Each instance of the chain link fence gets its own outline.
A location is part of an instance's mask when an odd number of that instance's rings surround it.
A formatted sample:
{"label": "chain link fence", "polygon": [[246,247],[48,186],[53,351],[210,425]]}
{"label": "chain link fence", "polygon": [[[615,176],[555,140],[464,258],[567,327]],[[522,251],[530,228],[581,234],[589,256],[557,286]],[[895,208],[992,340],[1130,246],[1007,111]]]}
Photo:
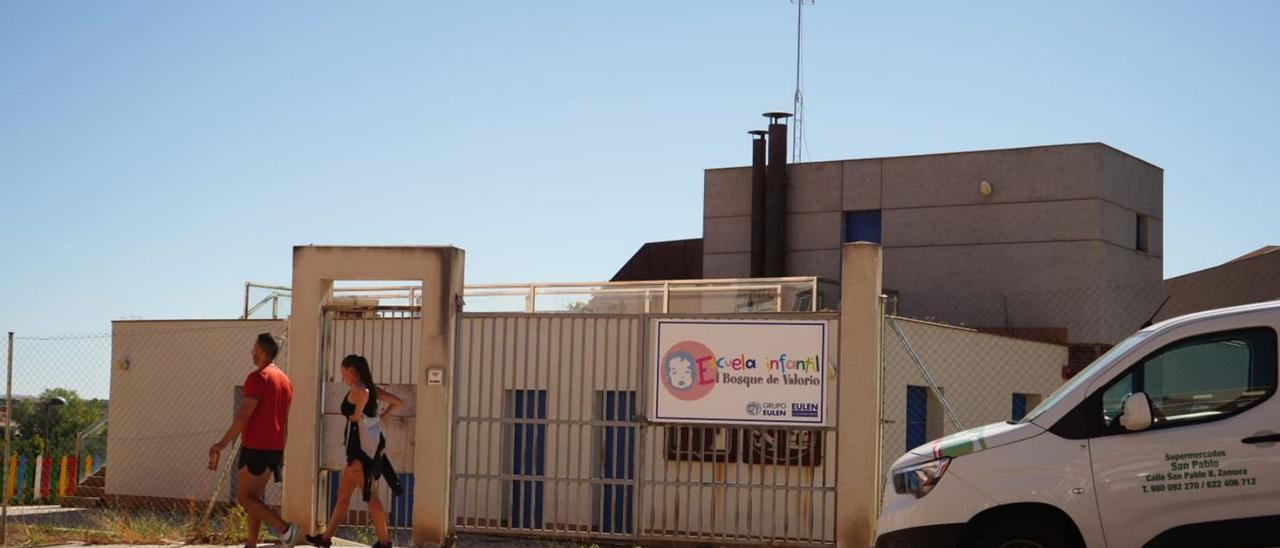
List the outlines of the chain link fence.
{"label": "chain link fence", "polygon": [[[175,525],[192,526],[202,523],[210,510],[226,510],[234,503],[236,444],[222,453],[216,470],[209,470],[209,448],[224,435],[233,418],[244,380],[253,369],[250,352],[258,333],[272,333],[282,347],[276,363],[286,369],[285,321],[253,320],[245,321],[115,321],[110,334],[75,336],[33,337],[17,333],[12,342],[12,394],[7,403],[12,412],[5,423],[10,440],[0,481],[0,494],[9,502],[11,515],[23,516],[35,506],[96,507],[167,515]],[[279,505],[281,484],[271,483],[266,496],[268,504]]]}
{"label": "chain link fence", "polygon": [[1178,278],[1159,284],[1078,288],[1050,291],[977,294],[889,295],[886,299],[882,338],[881,474],[904,452],[961,430],[1004,421],[1019,420],[1065,382],[1121,340],[1152,323],[1180,315],[1227,306],[1280,299],[1280,268],[1260,273],[1256,271],[1215,275],[1211,281],[1199,276]]}
{"label": "chain link fence", "polygon": [[12,341],[12,397],[6,404],[9,449],[6,455],[3,494],[12,504],[57,504],[62,499],[73,495],[80,481],[100,471],[105,462],[107,427],[102,422],[109,413],[109,367],[111,344],[110,335],[94,335],[78,337],[28,337],[17,334]]}

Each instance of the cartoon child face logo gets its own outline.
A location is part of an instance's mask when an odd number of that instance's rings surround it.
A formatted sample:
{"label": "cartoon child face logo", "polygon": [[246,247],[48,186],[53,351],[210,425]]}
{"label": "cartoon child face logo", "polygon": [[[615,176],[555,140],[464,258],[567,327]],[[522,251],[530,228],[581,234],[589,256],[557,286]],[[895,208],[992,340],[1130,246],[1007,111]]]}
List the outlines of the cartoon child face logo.
{"label": "cartoon child face logo", "polygon": [[716,384],[717,374],[714,355],[705,345],[691,341],[685,341],[671,346],[661,360],[660,381],[669,394],[679,399],[688,401],[697,400],[707,395]]}
{"label": "cartoon child face logo", "polygon": [[686,390],[693,386],[694,382],[694,373],[695,363],[692,357],[686,353],[680,353],[673,356],[667,363],[667,375],[668,381],[672,386],[678,390]]}

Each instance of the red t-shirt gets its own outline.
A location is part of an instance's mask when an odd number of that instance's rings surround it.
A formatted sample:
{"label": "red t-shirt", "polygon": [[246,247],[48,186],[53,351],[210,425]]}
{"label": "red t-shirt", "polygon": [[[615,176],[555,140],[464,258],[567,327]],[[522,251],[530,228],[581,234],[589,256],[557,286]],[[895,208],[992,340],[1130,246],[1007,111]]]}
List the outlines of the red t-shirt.
{"label": "red t-shirt", "polygon": [[250,449],[280,451],[284,449],[285,441],[285,429],[292,397],[292,386],[286,374],[273,363],[248,374],[243,386],[243,397],[257,399],[258,404],[241,434],[242,447]]}

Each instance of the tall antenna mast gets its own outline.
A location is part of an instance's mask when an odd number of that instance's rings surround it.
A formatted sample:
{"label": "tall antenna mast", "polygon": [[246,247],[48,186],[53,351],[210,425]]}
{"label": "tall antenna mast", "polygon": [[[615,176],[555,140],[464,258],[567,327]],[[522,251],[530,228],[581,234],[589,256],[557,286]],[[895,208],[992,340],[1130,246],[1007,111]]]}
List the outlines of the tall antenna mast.
{"label": "tall antenna mast", "polygon": [[790,0],[793,4],[797,5],[796,59],[796,75],[795,90],[793,102],[793,110],[794,116],[792,124],[792,164],[801,162],[804,126],[802,82],[802,20],[803,8],[806,4],[814,5],[817,0]]}

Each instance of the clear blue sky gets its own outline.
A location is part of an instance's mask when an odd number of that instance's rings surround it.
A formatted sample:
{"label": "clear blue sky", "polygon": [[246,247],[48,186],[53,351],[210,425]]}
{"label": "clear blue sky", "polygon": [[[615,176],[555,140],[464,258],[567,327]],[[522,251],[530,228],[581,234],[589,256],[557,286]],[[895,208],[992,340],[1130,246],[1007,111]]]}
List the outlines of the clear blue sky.
{"label": "clear blue sky", "polygon": [[[234,317],[244,280],[289,283],[291,245],[452,243],[467,249],[470,282],[607,279],[643,242],[700,235],[702,169],[749,162],[748,130],[762,125],[758,112],[791,108],[794,8],[785,0],[645,2],[63,2],[6,0],[0,6],[0,329],[31,335],[107,332],[112,318]],[[808,11],[806,73],[809,159],[820,160],[1101,140],[1165,168],[1166,275],[1195,271],[1280,240],[1275,154],[1279,148],[1280,2],[865,2],[821,0]]]}

